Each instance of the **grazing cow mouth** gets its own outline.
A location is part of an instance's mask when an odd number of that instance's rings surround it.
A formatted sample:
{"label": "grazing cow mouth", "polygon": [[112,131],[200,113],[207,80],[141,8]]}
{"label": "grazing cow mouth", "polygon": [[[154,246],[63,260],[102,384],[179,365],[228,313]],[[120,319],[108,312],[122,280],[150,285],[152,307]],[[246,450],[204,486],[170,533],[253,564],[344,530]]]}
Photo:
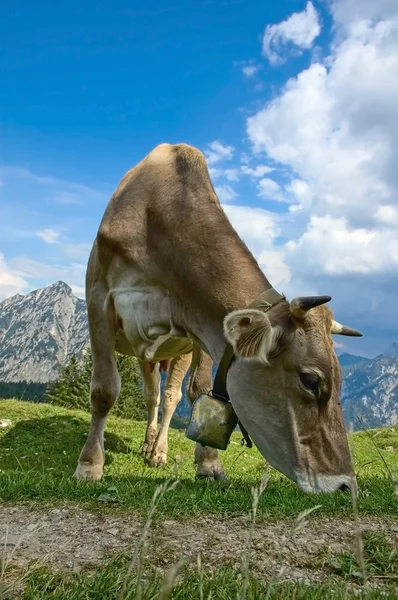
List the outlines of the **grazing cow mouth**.
{"label": "grazing cow mouth", "polygon": [[327,493],[340,491],[342,492],[346,492],[350,491],[356,495],[358,492],[358,485],[355,476],[350,477],[345,475],[341,476],[329,476],[331,475],[317,476],[311,481],[307,478],[302,476],[301,474],[297,474],[295,482],[301,491],[305,493]]}

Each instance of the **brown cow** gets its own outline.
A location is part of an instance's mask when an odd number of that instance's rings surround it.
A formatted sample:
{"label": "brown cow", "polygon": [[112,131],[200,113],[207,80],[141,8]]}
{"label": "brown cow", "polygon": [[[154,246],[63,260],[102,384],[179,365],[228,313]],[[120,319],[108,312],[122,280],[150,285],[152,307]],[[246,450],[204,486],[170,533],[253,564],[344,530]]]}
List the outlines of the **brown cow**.
{"label": "brown cow", "polygon": [[[226,349],[233,347],[234,356],[227,373],[226,387],[234,411],[261,453],[273,466],[308,492],[328,492],[356,485],[340,403],[341,373],[330,334],[362,335],[333,320],[331,311],[323,304],[331,299],[327,296],[297,298],[289,302],[274,290],[251,253],[231,225],[216,196],[203,154],[195,148],[184,144],[161,144],[124,176],[107,207],[89,258],[86,280],[86,291],[93,362],[91,394],[92,414],[90,434],[79,458],[76,474],[79,479],[98,479],[102,477],[104,456],[103,435],[106,417],[118,397],[120,386],[113,350],[134,355],[144,364],[185,356],[196,348],[190,389],[191,395],[209,390],[211,359],[218,366]],[[197,445],[196,456],[199,474],[224,477],[216,450]],[[146,378],[144,370],[148,407],[158,405],[158,389],[155,382]]]}

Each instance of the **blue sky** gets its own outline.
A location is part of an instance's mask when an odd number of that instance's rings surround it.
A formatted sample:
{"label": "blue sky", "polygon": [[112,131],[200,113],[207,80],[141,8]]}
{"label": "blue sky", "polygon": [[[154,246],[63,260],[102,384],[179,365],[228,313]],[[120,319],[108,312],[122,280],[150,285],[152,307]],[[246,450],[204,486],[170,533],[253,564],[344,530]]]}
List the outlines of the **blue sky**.
{"label": "blue sky", "polygon": [[187,142],[204,150],[217,192],[232,223],[255,254],[272,284],[289,295],[319,293],[331,295],[336,318],[365,332],[361,340],[338,339],[339,349],[373,356],[398,338],[395,315],[398,254],[398,182],[396,171],[398,128],[398,8],[393,0],[328,0],[308,2],[288,0],[277,3],[246,1],[176,1],[169,4],[154,1],[143,3],[71,2],[66,4],[21,2],[3,8],[0,23],[1,54],[0,239],[0,299],[63,279],[81,296],[88,253],[107,202],[124,173],[160,142]]}

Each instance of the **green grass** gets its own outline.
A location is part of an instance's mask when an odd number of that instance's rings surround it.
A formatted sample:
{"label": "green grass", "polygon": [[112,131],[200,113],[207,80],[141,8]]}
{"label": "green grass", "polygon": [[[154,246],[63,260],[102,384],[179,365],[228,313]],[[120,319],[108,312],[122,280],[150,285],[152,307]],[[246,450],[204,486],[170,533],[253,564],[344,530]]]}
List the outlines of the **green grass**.
{"label": "green grass", "polygon": [[[128,555],[117,555],[103,570],[73,574],[58,573],[45,568],[32,568],[25,577],[23,600],[99,600],[115,600],[125,580],[128,564]],[[350,600],[354,597],[361,599],[371,600],[379,598],[395,600],[397,595],[393,585],[386,585],[382,591],[371,589],[361,589],[353,585],[345,585],[333,576],[320,584],[290,583],[275,582],[270,585],[251,575],[245,600]],[[242,578],[240,572],[230,567],[224,567],[205,573],[199,578],[193,567],[184,570],[175,583],[172,596],[173,600],[191,600],[201,598],[215,600],[235,600],[242,591]],[[162,578],[155,571],[147,572],[142,585],[141,600],[153,600],[158,597],[162,586]],[[133,576],[129,580],[123,600],[137,600],[137,579]]]}
{"label": "green grass", "polygon": [[[398,581],[398,549],[390,542],[386,539],[384,535],[378,532],[367,532],[363,533],[364,547],[364,557],[366,564],[366,569],[368,576],[375,577],[393,577]],[[362,575],[358,567],[358,563],[353,553],[343,553],[331,562],[336,572],[347,577],[360,578]]]}
{"label": "green grass", "polygon": [[[203,515],[227,517],[251,513],[252,505],[252,487],[259,485],[266,463],[256,449],[240,448],[240,434],[234,434],[228,450],[221,455],[228,482],[194,481],[193,445],[181,431],[169,430],[169,465],[159,471],[146,466],[139,452],[144,436],[145,424],[109,417],[106,433],[106,463],[104,480],[97,483],[80,483],[72,477],[89,425],[89,415],[81,411],[72,411],[47,405],[7,400],[0,402],[0,417],[12,419],[12,428],[0,429],[0,502],[10,504],[23,501],[33,505],[72,502],[98,511],[137,512],[146,517],[157,485],[171,477],[179,480],[177,487],[158,498],[154,520],[168,516],[194,519]],[[321,583],[280,582],[258,575],[249,568],[247,593],[242,595],[242,571],[226,563],[217,569],[202,566],[199,576],[194,561],[184,567],[174,583],[172,594],[161,594],[163,577],[153,565],[145,564],[141,578],[132,570],[123,600],[200,599],[207,600],[262,599],[311,600],[397,598],[398,552],[384,534],[366,531],[363,554],[370,586],[363,586],[363,576],[353,551],[332,556],[326,551],[306,568],[321,568],[325,578]],[[46,563],[21,569],[8,562],[4,571],[0,570],[0,599],[47,600],[117,600],[127,576],[131,556],[125,553],[114,556],[101,568],[86,567],[80,574],[51,569]],[[358,511],[360,515],[383,517],[390,522],[398,513],[398,504],[392,479],[398,475],[398,429],[391,428],[355,433],[350,437],[360,489]],[[307,521],[327,515],[331,518],[354,518],[350,493],[305,495],[292,483],[272,469],[271,478],[258,503],[257,521],[287,519],[286,530],[292,529],[291,519],[304,511],[320,505],[318,509],[306,517]],[[237,560],[242,549],[237,547]],[[381,589],[373,589],[375,581]],[[137,580],[142,590],[138,594]]]}
{"label": "green grass", "polygon": [[[249,449],[240,446],[241,435],[234,434],[229,448],[220,454],[228,478],[228,482],[196,481],[194,477],[193,453],[194,445],[181,431],[171,429],[169,435],[169,464],[160,470],[146,466],[140,454],[140,446],[144,438],[145,424],[109,417],[106,432],[106,462],[103,481],[95,483],[80,483],[72,477],[88,429],[89,415],[81,411],[73,411],[43,404],[36,404],[12,400],[2,400],[0,404],[0,416],[12,419],[12,428],[0,430],[0,501],[10,503],[29,500],[57,502],[72,501],[103,509],[105,504],[97,498],[108,499],[113,508],[134,509],[144,515],[157,484],[172,476],[175,464],[179,467],[176,477],[181,481],[174,493],[165,495],[159,508],[160,514],[182,518],[210,514],[224,516],[246,513],[251,509],[251,486],[258,484],[264,472],[265,461],[255,448]],[[398,432],[391,427],[377,432],[372,431],[355,433],[351,438],[360,489],[358,505],[359,514],[393,515],[398,513],[393,483],[389,477],[383,459],[394,476],[398,475]],[[309,495],[302,494],[295,485],[273,469],[266,493],[262,496],[258,510],[259,518],[276,519],[296,516],[299,512],[320,504],[316,514],[352,515],[351,494],[344,493]],[[388,446],[395,448],[394,453],[384,449]]]}

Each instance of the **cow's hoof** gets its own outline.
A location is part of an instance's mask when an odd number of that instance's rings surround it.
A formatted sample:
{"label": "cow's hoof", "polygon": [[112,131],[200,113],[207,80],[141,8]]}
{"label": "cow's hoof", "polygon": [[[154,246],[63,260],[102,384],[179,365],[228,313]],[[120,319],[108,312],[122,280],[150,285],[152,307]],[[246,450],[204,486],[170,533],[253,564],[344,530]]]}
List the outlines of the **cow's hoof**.
{"label": "cow's hoof", "polygon": [[152,467],[162,467],[166,465],[167,463],[167,454],[161,451],[155,451],[148,460],[148,465]]}
{"label": "cow's hoof", "polygon": [[203,468],[198,470],[196,474],[196,479],[202,479],[222,481],[226,481],[227,479],[226,475],[222,469],[208,468]]}
{"label": "cow's hoof", "polygon": [[103,473],[103,466],[99,464],[94,465],[90,463],[86,462],[79,462],[74,475],[75,478],[81,481],[98,481],[102,479]]}
{"label": "cow's hoof", "polygon": [[150,459],[151,455],[152,455],[153,449],[154,444],[149,442],[144,442],[141,449],[141,456],[145,458]]}

